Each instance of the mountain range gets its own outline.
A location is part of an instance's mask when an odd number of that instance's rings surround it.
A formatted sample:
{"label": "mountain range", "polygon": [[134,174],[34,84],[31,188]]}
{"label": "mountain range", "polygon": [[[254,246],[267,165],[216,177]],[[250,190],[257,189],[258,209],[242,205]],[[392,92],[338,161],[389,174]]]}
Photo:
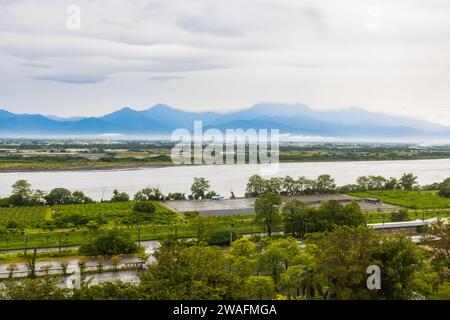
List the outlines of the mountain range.
{"label": "mountain range", "polygon": [[140,111],[127,107],[99,117],[79,117],[67,118],[37,114],[16,114],[0,108],[0,135],[81,135],[104,134],[145,135],[168,135],[177,128],[185,128],[192,131],[194,121],[199,120],[203,122],[204,129],[215,128],[222,130],[229,129],[279,129],[282,134],[329,137],[375,137],[398,138],[402,137],[441,138],[446,138],[450,136],[450,127],[410,118],[370,112],[358,107],[329,111],[317,111],[303,104],[261,103],[244,110],[226,113],[206,112],[191,112],[173,108],[163,104],[158,104],[150,108]]}

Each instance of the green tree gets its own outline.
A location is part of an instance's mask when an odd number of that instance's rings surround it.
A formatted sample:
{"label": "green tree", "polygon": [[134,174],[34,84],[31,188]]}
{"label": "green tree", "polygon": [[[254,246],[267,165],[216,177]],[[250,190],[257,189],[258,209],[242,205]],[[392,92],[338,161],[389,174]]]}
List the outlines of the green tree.
{"label": "green tree", "polygon": [[114,189],[112,199],[111,197],[111,202],[126,202],[130,199],[128,194],[124,192],[120,192],[116,189]]}
{"label": "green tree", "polygon": [[335,180],[329,175],[321,175],[316,179],[315,186],[315,191],[320,194],[334,193],[336,191],[336,187]]}
{"label": "green tree", "polygon": [[423,257],[420,255],[416,245],[408,238],[404,236],[384,237],[376,248],[375,246],[374,259],[380,262],[382,284],[381,289],[377,294],[387,299],[409,299],[414,297],[415,292],[413,291],[414,285],[414,280],[417,272],[421,270],[423,266],[422,261]]}
{"label": "green tree", "polygon": [[285,229],[285,233],[290,233],[294,236],[299,236],[303,237],[307,230],[307,224],[310,223],[310,218],[309,213],[310,209],[307,208],[306,204],[299,200],[295,199],[286,203],[282,208],[282,215]]}
{"label": "green tree", "polygon": [[373,250],[379,245],[379,238],[372,229],[362,226],[355,228],[345,226],[335,228],[333,232],[329,233],[318,242],[317,268],[321,278],[326,280],[326,289],[323,295],[328,299],[369,299],[374,295],[373,291],[367,289],[366,282],[367,277],[366,270],[369,265],[379,265],[380,262],[375,260],[372,255]]}
{"label": "green tree", "polygon": [[255,197],[265,192],[265,180],[261,177],[258,175],[254,175],[250,177],[246,187],[246,190],[245,197]]}
{"label": "green tree", "polygon": [[283,182],[282,186],[283,192],[281,193],[288,195],[297,195],[297,185],[295,179],[290,176],[286,176],[283,180]]}
{"label": "green tree", "polygon": [[399,210],[391,213],[391,221],[395,222],[404,221],[408,221],[409,219],[409,217],[407,209],[401,209]]}
{"label": "green tree", "polygon": [[262,224],[265,228],[269,236],[271,236],[274,229],[281,221],[281,217],[279,211],[279,207],[281,204],[281,198],[278,194],[274,193],[266,193],[257,197],[254,204],[256,217],[255,216],[256,221]]}
{"label": "green tree", "polygon": [[243,237],[233,242],[230,248],[228,258],[230,262],[230,269],[232,273],[236,274],[241,277],[247,277],[251,275],[256,271],[257,267],[257,263],[256,259],[257,255],[257,251],[256,246],[249,238]]}
{"label": "green tree", "polygon": [[136,252],[138,248],[134,241],[131,240],[128,234],[114,230],[115,231],[110,231],[97,237],[92,241],[87,242],[80,246],[79,251],[82,254],[89,256],[94,256],[105,255],[110,256],[119,254],[123,254],[132,253]]}
{"label": "green tree", "polygon": [[407,190],[412,190],[416,187],[417,183],[417,176],[414,176],[413,173],[404,173],[402,177],[400,178],[399,183],[402,189]]}
{"label": "green tree", "polygon": [[276,288],[277,288],[280,276],[289,266],[292,261],[296,255],[300,253],[300,249],[298,243],[293,239],[282,239],[278,240],[272,241],[259,257],[260,261],[260,265],[262,269],[269,274],[273,278]]}
{"label": "green tree", "polygon": [[317,209],[317,213],[315,218],[316,222],[313,224],[314,229],[309,229],[312,231],[328,231],[332,230],[336,226],[341,226],[345,225],[350,226],[356,226],[365,224],[365,217],[361,210],[359,204],[355,202],[351,202],[343,206],[338,201],[334,200],[328,200],[330,201],[323,202],[319,208]]}
{"label": "green tree", "polygon": [[163,201],[165,197],[159,189],[160,188],[144,188],[136,193],[134,196],[134,200],[137,201]]}
{"label": "green tree", "polygon": [[108,281],[97,285],[82,284],[79,289],[74,289],[70,298],[72,300],[135,300],[142,299],[142,295],[140,291],[140,287],[134,284],[120,281]]}
{"label": "green tree", "polygon": [[69,204],[73,202],[72,195],[71,191],[67,189],[63,188],[56,188],[52,190],[45,196],[45,199],[47,204],[53,206],[51,205]]}
{"label": "green tree", "polygon": [[26,205],[30,204],[33,192],[31,188],[31,184],[26,180],[21,179],[15,182],[12,186],[12,193],[10,197],[12,205],[16,205],[20,206],[22,205]]}
{"label": "green tree", "polygon": [[245,283],[246,293],[247,291],[248,298],[261,300],[266,299],[272,299],[275,294],[275,286],[274,282],[272,278],[268,276],[263,276],[257,275],[248,277]]}
{"label": "green tree", "polygon": [[56,277],[45,276],[34,279],[30,279],[20,280],[12,279],[4,282],[0,290],[0,299],[5,300],[61,300],[69,298],[69,290],[60,287],[58,278]]}
{"label": "green tree", "polygon": [[450,198],[450,178],[446,178],[442,183],[440,183],[438,188],[439,190],[438,195],[439,193],[439,196],[447,198]]}
{"label": "green tree", "polygon": [[209,181],[204,178],[200,177],[201,178],[195,177],[194,176],[194,181],[191,187],[191,194],[194,199],[205,199],[207,194],[209,193],[210,186]]}
{"label": "green tree", "polygon": [[398,188],[398,180],[395,178],[391,177],[390,179],[385,182],[384,189],[389,190],[393,190]]}
{"label": "green tree", "polygon": [[293,297],[296,298],[313,299],[318,295],[322,295],[322,285],[314,267],[311,263],[307,265],[294,265],[289,267],[282,275],[280,279],[280,283],[282,288],[286,291],[289,298]]}
{"label": "green tree", "polygon": [[140,288],[147,299],[194,299],[198,300],[209,299],[226,299],[237,298],[243,295],[238,293],[242,289],[237,276],[232,275],[228,270],[227,260],[221,250],[216,247],[210,247],[199,244],[191,243],[181,243],[177,241],[165,241],[154,255],[156,262],[148,266],[148,269],[140,274]]}
{"label": "green tree", "polygon": [[77,204],[88,203],[92,203],[95,201],[89,197],[88,197],[81,191],[74,191],[72,194],[72,203]]}
{"label": "green tree", "polygon": [[450,270],[450,223],[446,222],[442,220],[440,220],[428,226],[427,231],[424,237],[424,242],[431,251],[433,261],[435,265],[440,272],[444,271],[445,269]]}

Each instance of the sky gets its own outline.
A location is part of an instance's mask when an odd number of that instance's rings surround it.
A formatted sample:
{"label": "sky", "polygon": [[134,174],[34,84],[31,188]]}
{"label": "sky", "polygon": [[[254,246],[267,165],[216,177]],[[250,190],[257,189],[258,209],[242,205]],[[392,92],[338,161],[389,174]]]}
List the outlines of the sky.
{"label": "sky", "polygon": [[319,110],[358,106],[370,111],[401,115],[450,125],[450,2],[445,0],[170,0],[0,0],[0,107],[16,113],[37,113],[64,116],[95,116],[105,114],[126,106],[141,110],[161,102],[184,110],[225,112],[249,107],[259,102],[303,103]]}

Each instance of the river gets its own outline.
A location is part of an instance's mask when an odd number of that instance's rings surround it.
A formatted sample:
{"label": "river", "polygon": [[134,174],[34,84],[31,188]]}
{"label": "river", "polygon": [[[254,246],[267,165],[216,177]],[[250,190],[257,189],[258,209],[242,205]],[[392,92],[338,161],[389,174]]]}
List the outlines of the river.
{"label": "river", "polygon": [[433,160],[376,161],[318,162],[284,163],[269,168],[265,165],[221,165],[177,166],[158,168],[121,169],[105,170],[16,172],[0,173],[0,196],[6,196],[10,194],[10,187],[17,179],[27,179],[34,188],[48,191],[56,187],[62,187],[72,190],[82,190],[89,196],[97,200],[110,198],[112,191],[116,188],[132,195],[137,191],[146,187],[159,187],[164,193],[179,192],[190,193],[190,187],[194,177],[204,177],[210,181],[212,189],[228,198],[232,190],[236,196],[243,196],[248,178],[255,173],[266,177],[290,175],[294,177],[303,176],[312,179],[321,174],[330,174],[336,181],[338,185],[353,183],[359,175],[381,175],[387,177],[399,177],[406,172],[412,172],[418,176],[419,184],[428,184],[441,181],[450,176],[450,159],[435,159]]}

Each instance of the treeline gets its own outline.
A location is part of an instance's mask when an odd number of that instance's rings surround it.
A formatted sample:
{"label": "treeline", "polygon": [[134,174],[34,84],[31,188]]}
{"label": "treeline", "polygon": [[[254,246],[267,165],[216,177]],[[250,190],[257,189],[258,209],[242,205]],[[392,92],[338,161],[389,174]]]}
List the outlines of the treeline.
{"label": "treeline", "polygon": [[[228,299],[417,299],[432,298],[444,283],[448,283],[448,257],[441,255],[446,243],[432,241],[434,236],[442,237],[449,232],[449,225],[437,224],[424,241],[431,244],[426,251],[404,236],[383,236],[366,227],[339,227],[332,231],[313,235],[307,239],[303,247],[293,238],[268,237],[260,238],[242,238],[234,241],[228,251],[209,246],[200,241],[188,241],[166,240],[154,254],[155,261],[139,274],[140,283],[108,282],[98,285],[89,285],[82,272],[81,287],[73,289],[62,288],[59,284],[59,279],[50,276],[34,279],[4,281],[0,293],[0,299],[19,300],[67,299],[78,300],[132,300],[175,299],[179,300]],[[371,288],[367,285],[369,266],[380,267],[381,287]]]}
{"label": "treeline", "polygon": [[[72,192],[64,188],[56,188],[47,193],[38,189],[32,189],[30,183],[26,180],[18,180],[12,186],[12,192],[10,196],[5,198],[0,198],[0,207],[21,206],[52,205],[79,204],[94,203],[95,201],[87,196],[81,191],[76,191]],[[209,181],[201,177],[195,177],[191,189],[191,194],[187,195],[184,193],[171,193],[164,195],[159,188],[155,187],[144,188],[136,193],[133,198],[136,201],[154,201],[200,199],[210,199],[218,196],[218,194],[210,189]],[[119,192],[116,188],[110,200],[102,200],[100,201],[122,202],[131,201],[130,195],[124,192]]]}
{"label": "treeline", "polygon": [[417,176],[411,173],[405,173],[399,178],[386,178],[382,176],[362,176],[358,177],[355,183],[342,186],[337,186],[334,179],[329,175],[321,175],[316,179],[311,179],[301,176],[296,179],[290,176],[282,177],[274,177],[269,179],[265,179],[258,175],[254,175],[250,177],[246,187],[245,197],[254,197],[269,192],[290,196],[323,194],[338,193],[348,193],[369,191],[382,190],[440,190],[440,196],[450,196],[450,177],[441,183],[437,183],[421,187],[417,181]]}
{"label": "treeline", "polygon": [[[386,178],[382,176],[362,176],[357,178],[356,183],[342,186],[337,186],[334,179],[329,175],[321,175],[315,180],[301,176],[296,179],[290,176],[265,179],[258,175],[254,175],[250,177],[246,187],[245,197],[256,197],[262,194],[271,192],[276,194],[292,196],[358,192],[382,190],[438,190],[441,197],[450,197],[450,177],[442,182],[420,187],[417,181],[417,176],[411,173],[405,173],[399,178]],[[25,180],[18,180],[12,187],[12,196],[0,199],[0,207],[69,204],[79,204],[96,202],[81,191],[71,191],[64,188],[56,188],[47,193],[39,189],[33,190],[29,182]],[[219,198],[218,194],[211,189],[209,181],[201,177],[194,177],[190,195],[178,192],[164,195],[158,187],[152,187],[144,188],[136,193],[133,198],[136,201],[153,201],[207,199]],[[110,200],[102,200],[100,201],[123,202],[131,200],[130,195],[115,189]],[[231,199],[236,197],[231,191]]]}

